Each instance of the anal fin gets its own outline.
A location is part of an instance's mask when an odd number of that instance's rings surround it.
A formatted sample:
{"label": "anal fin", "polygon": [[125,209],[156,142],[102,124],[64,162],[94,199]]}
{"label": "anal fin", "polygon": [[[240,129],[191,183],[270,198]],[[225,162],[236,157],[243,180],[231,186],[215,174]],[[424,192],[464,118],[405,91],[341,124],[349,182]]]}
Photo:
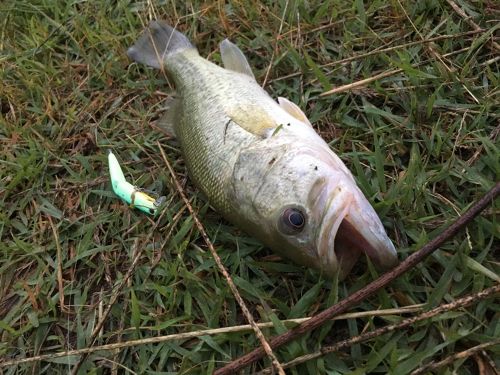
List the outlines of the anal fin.
{"label": "anal fin", "polygon": [[165,111],[161,117],[156,121],[156,125],[168,135],[174,138],[178,136],[175,133],[175,125],[179,120],[179,114],[181,110],[181,103],[180,99],[173,96],[170,96],[165,102]]}

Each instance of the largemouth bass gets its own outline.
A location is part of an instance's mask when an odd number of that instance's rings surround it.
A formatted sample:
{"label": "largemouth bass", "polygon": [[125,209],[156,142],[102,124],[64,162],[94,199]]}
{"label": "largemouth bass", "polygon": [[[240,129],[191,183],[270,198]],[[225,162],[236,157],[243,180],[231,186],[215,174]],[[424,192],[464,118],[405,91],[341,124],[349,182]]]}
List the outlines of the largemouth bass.
{"label": "largemouth bass", "polygon": [[284,98],[273,99],[258,84],[244,55],[236,46],[226,39],[220,44],[224,69],[201,57],[196,49],[183,34],[161,21],[153,21],[128,51],[128,56],[133,60],[165,71],[175,84],[178,98],[172,103],[168,117],[163,126],[178,138],[191,180],[208,198],[212,206],[228,220],[255,237],[279,254],[300,264],[318,269],[326,276],[331,277],[337,274],[342,278],[346,276],[362,253],[366,253],[377,266],[386,269],[398,263],[396,251],[375,211],[359,189],[350,171],[313,128],[306,116],[295,104]]}

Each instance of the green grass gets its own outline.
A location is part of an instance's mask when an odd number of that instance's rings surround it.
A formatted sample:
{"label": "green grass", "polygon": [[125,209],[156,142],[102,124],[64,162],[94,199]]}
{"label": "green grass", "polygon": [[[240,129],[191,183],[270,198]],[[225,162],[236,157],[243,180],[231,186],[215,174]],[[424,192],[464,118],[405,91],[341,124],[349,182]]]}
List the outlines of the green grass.
{"label": "green grass", "polygon": [[[221,218],[189,182],[178,146],[149,124],[160,115],[168,88],[161,74],[130,62],[124,53],[151,16],[178,23],[206,57],[219,63],[218,43],[227,37],[238,44],[248,57],[259,82],[263,82],[270,64],[267,89],[274,97],[286,96],[303,108],[315,126],[355,174],[360,186],[378,211],[402,259],[430,240],[499,179],[499,62],[492,43],[500,10],[494,2],[456,1],[487,32],[436,41],[430,49],[428,44],[419,44],[326,67],[338,60],[439,35],[458,34],[472,29],[445,1],[284,1],[260,5],[249,1],[194,3],[113,1],[106,6],[97,1],[5,0],[0,5],[0,293],[0,361],[87,347],[90,335],[108,301],[130,267],[135,251],[144,250],[138,265],[113,307],[96,344],[101,344],[246,323],[186,209],[175,190],[156,143],[161,142],[218,252],[257,321],[266,321],[309,316],[361,288],[376,277],[376,272],[362,264],[340,285],[320,279],[318,274],[273,256],[270,251]],[[287,371],[292,374],[407,373],[432,360],[441,359],[499,336],[499,301],[490,299],[418,324],[408,330],[392,333],[309,362]],[[496,284],[499,275],[498,202],[426,261],[359,306],[359,310],[373,310],[425,302],[427,309]],[[80,373],[128,373],[125,368],[140,374],[203,374],[260,345],[250,332],[234,333],[148,345],[91,354]],[[153,220],[121,203],[111,191],[107,175],[106,151],[111,148],[123,164],[127,178],[140,186],[158,189],[169,198],[166,212],[156,228]],[[395,316],[335,322],[275,351],[282,363],[339,340],[403,318]],[[78,357],[69,357],[2,368],[5,374],[67,373]],[[476,374],[479,364],[500,359],[498,346],[467,360],[458,360],[438,373]],[[351,91],[320,98],[321,92],[398,68],[404,71]],[[270,364],[267,359],[245,370],[250,373]],[[287,328],[264,329],[265,335],[273,335]],[[435,57],[468,48],[448,57]]]}

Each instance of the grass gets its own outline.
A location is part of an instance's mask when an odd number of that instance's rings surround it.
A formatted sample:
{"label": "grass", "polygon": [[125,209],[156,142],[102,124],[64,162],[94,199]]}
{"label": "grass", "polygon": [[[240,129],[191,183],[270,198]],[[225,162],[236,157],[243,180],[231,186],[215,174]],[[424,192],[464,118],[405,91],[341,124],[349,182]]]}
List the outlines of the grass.
{"label": "grass", "polygon": [[[177,193],[156,144],[160,141],[218,252],[256,320],[275,322],[275,328],[263,329],[268,337],[288,329],[279,320],[311,316],[375,279],[377,271],[360,264],[346,280],[338,284],[318,278],[318,274],[278,258],[252,238],[220,218],[190,183],[177,145],[149,124],[162,114],[162,104],[170,90],[159,73],[131,63],[124,53],[150,18],[165,18],[187,33],[205,57],[219,63],[218,43],[227,36],[247,54],[257,78],[274,97],[284,96],[301,105],[316,128],[354,172],[360,186],[373,203],[403,259],[433,237],[499,180],[499,59],[492,41],[498,40],[498,4],[488,1],[456,1],[484,31],[473,35],[460,35],[474,29],[445,1],[309,1],[188,3],[116,1],[108,3],[91,2],[4,0],[0,6],[0,213],[0,361],[88,347],[92,331],[132,264],[133,255],[140,254],[137,265],[114,304],[97,340],[96,345],[247,323]],[[491,299],[415,324],[411,329],[394,332],[288,369],[290,374],[319,374],[408,373],[433,360],[440,360],[471,347],[491,342],[500,333],[498,300]],[[423,263],[359,306],[360,312],[425,303],[425,310],[494,285],[499,279],[498,201],[482,216]],[[79,373],[204,374],[260,345],[251,331],[238,331],[211,336],[133,346],[119,350],[91,353]],[[140,186],[157,189],[169,198],[167,208],[158,223],[121,203],[110,190],[105,152],[111,148],[123,164],[127,178]],[[337,341],[402,319],[401,313],[388,316],[336,321],[276,351],[278,359],[283,363]],[[442,374],[476,374],[482,366],[500,366],[498,344],[466,359],[458,359],[437,371]],[[72,356],[4,367],[4,374],[68,373],[79,357]],[[320,98],[320,93],[395,69],[402,71],[351,90]],[[395,47],[442,35],[456,35],[433,42]],[[270,364],[268,358],[245,370],[250,374]],[[394,50],[362,56],[390,46]],[[335,61],[361,55],[342,65]]]}

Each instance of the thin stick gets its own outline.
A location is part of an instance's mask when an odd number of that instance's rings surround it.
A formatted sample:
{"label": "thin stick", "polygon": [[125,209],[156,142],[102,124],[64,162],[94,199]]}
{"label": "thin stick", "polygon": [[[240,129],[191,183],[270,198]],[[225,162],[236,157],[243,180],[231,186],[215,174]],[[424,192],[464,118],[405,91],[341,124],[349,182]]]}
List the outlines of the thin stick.
{"label": "thin stick", "polygon": [[368,78],[338,87],[328,91],[324,92],[319,95],[321,97],[329,95],[336,94],[354,89],[359,87],[364,86],[372,82],[391,76],[395,75],[404,71],[403,69],[399,68],[384,72]]}
{"label": "thin stick", "polygon": [[220,271],[224,277],[248,322],[249,322],[253,329],[262,346],[263,350],[271,360],[273,365],[278,371],[279,375],[286,375],[283,369],[262,332],[256,323],[236,287],[232,279],[223,264],[197,215],[186,196],[179,182],[175,173],[168,160],[160,143],[157,143],[163,159],[173,179],[179,194],[187,207],[203,239],[210,251]]}
{"label": "thin stick", "polygon": [[57,279],[58,283],[59,301],[60,307],[63,312],[66,313],[69,311],[65,305],[64,298],[64,287],[62,271],[62,251],[61,247],[58,233],[50,215],[46,215],[50,224],[53,234],[56,247],[57,255]]}
{"label": "thin stick", "polygon": [[[115,289],[105,310],[94,329],[91,335],[89,346],[92,347],[101,331],[107,318],[111,311],[111,310],[123,288],[126,284],[132,275],[143,253],[147,246],[142,246],[139,251],[138,250],[133,259],[132,263],[124,277],[116,289]],[[71,375],[76,375],[84,361],[88,358],[88,353],[84,353],[72,369]],[[149,241],[164,214],[164,211],[158,219],[154,225],[152,229],[148,235],[145,241]],[[164,242],[164,244],[170,239],[167,237]]]}
{"label": "thin stick", "polygon": [[419,375],[423,374],[428,373],[439,368],[452,363],[458,359],[464,359],[479,352],[488,347],[500,344],[500,339],[497,339],[490,342],[484,343],[452,355],[439,362],[432,362],[421,367],[411,373],[411,375]]}
{"label": "thin stick", "polygon": [[280,37],[284,23],[284,20],[289,3],[289,0],[287,0],[285,4],[285,5],[279,27],[278,34],[275,40],[275,44],[274,47],[269,64],[268,68],[267,68],[264,80],[262,84],[263,89],[266,86],[267,82],[272,66],[276,52],[278,48],[278,40]]}
{"label": "thin stick", "polygon": [[[318,67],[322,68],[334,66],[343,64],[375,55],[413,46],[416,45],[420,45],[437,41],[450,39],[459,38],[466,36],[473,35],[480,33],[483,33],[487,30],[481,29],[466,32],[449,35],[443,35],[423,40],[410,42],[390,47],[375,50],[365,53],[334,61],[322,65],[318,65]],[[286,79],[291,78],[302,75],[304,72],[297,72],[291,74],[273,79],[268,82],[273,82]]]}
{"label": "thin stick", "polygon": [[[439,235],[424,246],[419,250],[411,255],[392,270],[384,274],[374,281],[346,298],[315,316],[308,321],[285,333],[271,338],[270,343],[271,347],[276,348],[281,346],[312,330],[317,328],[333,317],[358,304],[389,284],[395,279],[414,267],[430,254],[436,250],[444,243],[455,235],[471,221],[493,201],[500,193],[500,182],[498,182],[484,196]],[[222,375],[233,374],[247,366],[262,358],[264,354],[260,347],[247,354],[234,360],[224,367],[214,372],[214,375]]]}
{"label": "thin stick", "polygon": [[[421,34],[419,30],[413,22],[411,18],[408,14],[405,8],[401,2],[402,1],[398,0],[397,1],[400,7],[406,18],[422,41],[425,40],[424,36]],[[432,44],[427,44],[426,46],[431,54],[441,63],[448,72],[449,73],[453,72],[452,71],[444,61],[439,53],[434,49]]]}
{"label": "thin stick", "polygon": [[[374,76],[355,82],[341,86],[331,90],[324,92],[319,95],[321,97],[333,94],[337,94],[343,92],[366,85],[377,80],[391,76],[400,73],[404,71],[404,69],[399,68],[384,72],[383,72]],[[469,49],[471,47],[465,47],[465,48],[442,55],[442,57],[446,57],[463,52]],[[435,61],[430,59],[413,65],[411,66],[414,68]]]}
{"label": "thin stick", "polygon": [[[425,45],[426,46],[431,55],[435,57],[441,64],[446,70],[449,74],[457,72],[455,68],[450,68],[447,64],[442,56],[438,52],[434,47],[434,43],[430,43]],[[417,34],[423,40],[425,39],[416,26],[413,22],[411,18],[406,11],[405,7],[402,5],[400,0],[397,0],[399,4],[401,9]],[[459,76],[454,76],[461,84],[467,93],[472,97],[477,104],[481,103],[479,101]]]}
{"label": "thin stick", "polygon": [[[93,331],[90,340],[89,345],[91,348],[94,344],[98,335],[103,327],[105,322],[121,291],[134,271],[137,264],[146,246],[143,246],[136,254],[131,265],[128,270],[125,276],[112,295],[106,309],[99,320]],[[82,356],[72,369],[71,374],[76,375],[84,361],[87,359],[89,353],[85,352]]]}
{"label": "thin stick", "polygon": [[[476,31],[481,29],[481,27],[474,22],[471,17],[466,14],[464,10],[457,5],[453,0],[447,0],[448,3],[459,16],[463,18],[466,23],[467,23]],[[493,40],[489,40],[494,49],[498,51],[500,51],[500,45]]]}
{"label": "thin stick", "polygon": [[[355,337],[340,341],[331,346],[323,347],[320,351],[295,358],[291,361],[283,364],[283,368],[289,368],[330,353],[334,352],[388,333],[409,327],[420,321],[431,318],[441,313],[466,307],[472,304],[492,296],[500,291],[500,283],[491,287],[459,299],[447,304],[442,304],[436,308],[413,317],[408,318],[398,323],[385,326]],[[271,372],[269,368],[258,374],[268,374]]]}
{"label": "thin stick", "polygon": [[[102,345],[73,350],[52,353],[0,362],[0,368],[19,365],[21,364],[47,360],[57,358],[80,355],[87,353],[92,353],[100,351],[113,351],[129,347],[159,343],[197,338],[204,336],[212,336],[220,334],[250,331],[254,331],[250,324],[242,325],[194,331],[160,336]],[[424,305],[418,304],[398,308],[358,312],[343,314],[335,317],[331,320],[341,320],[368,317],[404,314],[421,311]],[[281,323],[287,326],[294,326],[310,319],[309,316],[304,318],[282,320]],[[274,327],[274,322],[257,323],[259,328],[270,328]],[[139,329],[149,329],[149,327],[142,327]]]}

